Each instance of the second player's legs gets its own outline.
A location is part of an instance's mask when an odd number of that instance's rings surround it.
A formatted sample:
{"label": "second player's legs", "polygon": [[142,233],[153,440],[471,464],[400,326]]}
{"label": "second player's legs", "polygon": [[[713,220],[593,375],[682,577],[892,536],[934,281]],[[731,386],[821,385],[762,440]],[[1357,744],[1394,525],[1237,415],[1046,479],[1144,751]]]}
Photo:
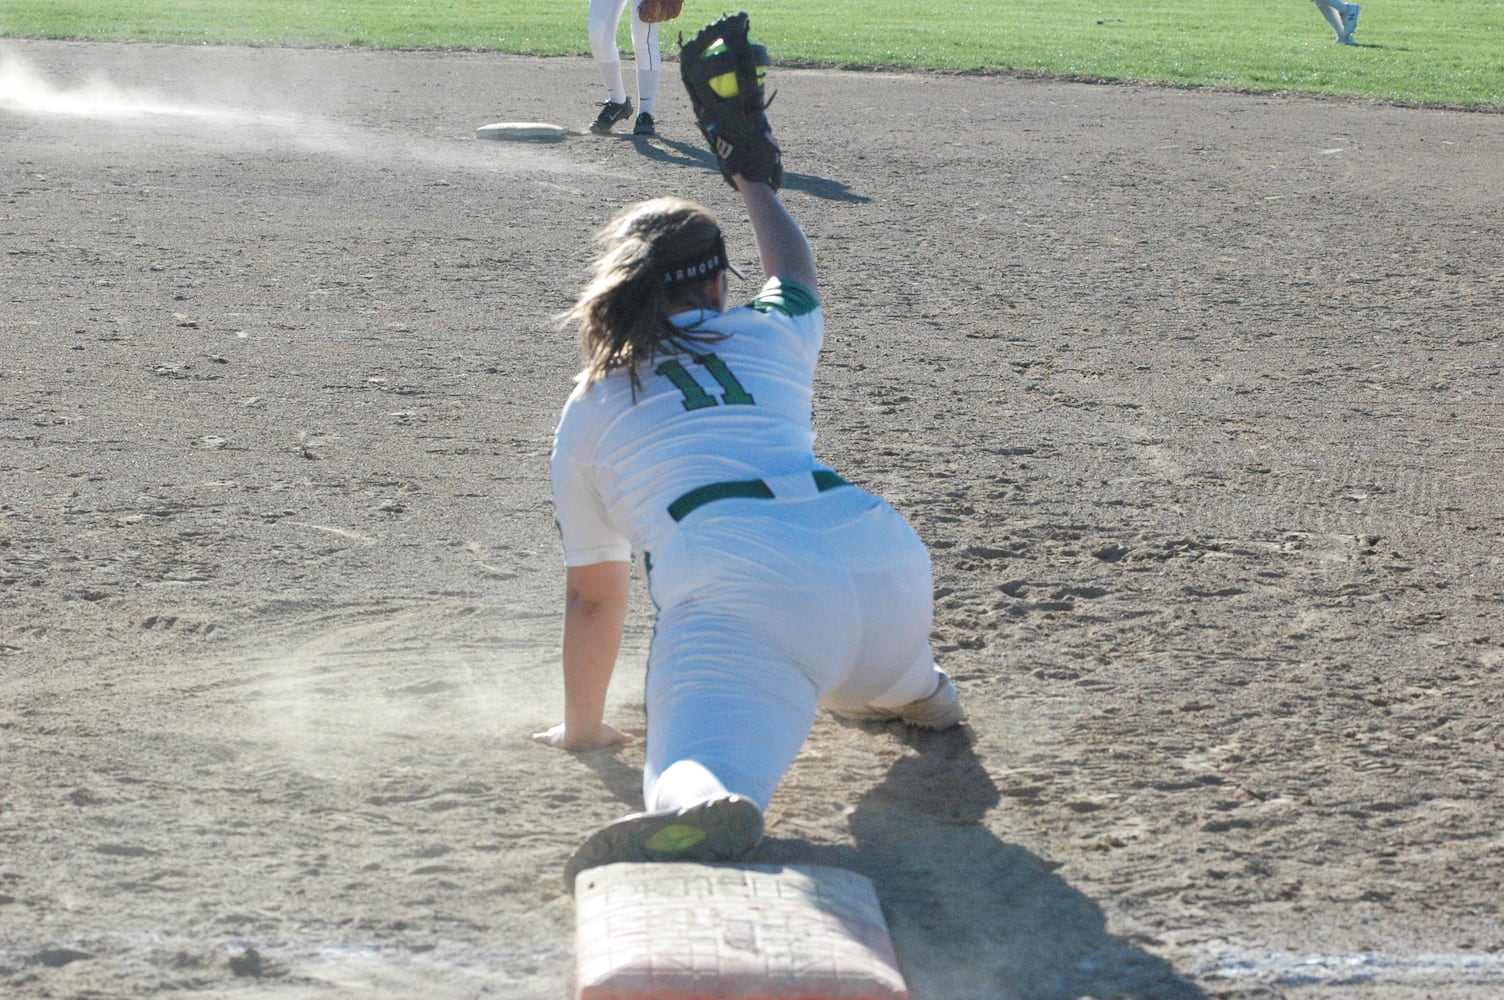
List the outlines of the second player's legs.
{"label": "second player's legs", "polygon": [[661,77],[660,23],[645,24],[637,15],[642,0],[631,0],[632,10],[631,31],[638,86],[639,110],[647,115],[654,115]]}
{"label": "second player's legs", "polygon": [[588,20],[588,28],[593,57],[609,96],[611,102],[619,104],[627,100],[620,62],[620,55],[616,39],[621,16],[629,0],[590,0]]}
{"label": "second player's legs", "polygon": [[617,35],[622,14],[630,4],[631,11],[630,26],[637,79],[639,111],[653,115],[661,79],[660,25],[643,23],[637,15],[641,0],[590,0],[588,27],[593,57],[612,103],[621,104],[628,100],[617,42]]}

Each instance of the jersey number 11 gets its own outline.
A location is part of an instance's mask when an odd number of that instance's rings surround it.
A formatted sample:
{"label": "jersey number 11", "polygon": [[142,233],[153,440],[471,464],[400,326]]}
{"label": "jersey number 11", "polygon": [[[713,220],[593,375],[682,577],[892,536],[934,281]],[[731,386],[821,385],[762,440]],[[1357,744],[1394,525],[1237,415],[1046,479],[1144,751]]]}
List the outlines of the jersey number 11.
{"label": "jersey number 11", "polygon": [[719,405],[749,405],[755,403],[754,397],[745,389],[722,360],[713,353],[694,357],[695,364],[704,368],[721,388],[722,396],[720,402],[708,393],[691,373],[677,360],[666,360],[655,369],[656,373],[667,377],[683,395],[683,407],[687,411]]}

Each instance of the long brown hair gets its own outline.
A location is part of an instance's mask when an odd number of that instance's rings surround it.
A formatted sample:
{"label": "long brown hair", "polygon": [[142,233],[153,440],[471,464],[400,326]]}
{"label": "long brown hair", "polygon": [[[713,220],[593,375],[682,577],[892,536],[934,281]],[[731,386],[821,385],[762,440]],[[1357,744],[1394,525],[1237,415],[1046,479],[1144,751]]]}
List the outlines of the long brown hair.
{"label": "long brown hair", "polygon": [[571,308],[558,317],[562,327],[577,323],[585,381],[595,381],[616,368],[628,368],[635,389],[639,384],[637,368],[657,354],[694,350],[692,345],[722,339],[720,334],[675,326],[669,316],[687,308],[717,308],[713,282],[726,263],[720,225],[708,210],[683,198],[663,197],[626,207],[596,237],[603,252],[594,267],[592,276]]}

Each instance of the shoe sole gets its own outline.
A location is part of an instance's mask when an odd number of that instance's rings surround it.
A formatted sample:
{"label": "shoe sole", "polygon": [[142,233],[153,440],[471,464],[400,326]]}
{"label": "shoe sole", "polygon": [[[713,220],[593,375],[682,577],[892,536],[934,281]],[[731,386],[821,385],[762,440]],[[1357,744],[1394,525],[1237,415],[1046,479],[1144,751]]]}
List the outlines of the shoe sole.
{"label": "shoe sole", "polygon": [[948,677],[944,677],[938,690],[930,696],[896,709],[834,710],[834,714],[842,718],[859,722],[885,722],[897,720],[914,727],[937,731],[952,728],[965,720],[965,714],[960,704],[958,695]]}
{"label": "shoe sole", "polygon": [[576,877],[589,868],[612,863],[640,863],[670,861],[716,862],[736,860],[750,853],[762,839],[763,817],[755,803],[741,796],[730,795],[676,810],[633,814],[606,826],[589,837],[575,852],[566,865],[564,876],[566,890],[573,894]]}

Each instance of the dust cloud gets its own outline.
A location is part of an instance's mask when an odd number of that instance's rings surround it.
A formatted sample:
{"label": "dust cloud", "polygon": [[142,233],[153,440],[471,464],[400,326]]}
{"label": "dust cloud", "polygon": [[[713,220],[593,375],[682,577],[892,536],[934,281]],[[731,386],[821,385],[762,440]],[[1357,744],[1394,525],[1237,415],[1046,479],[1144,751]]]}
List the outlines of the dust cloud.
{"label": "dust cloud", "polygon": [[145,90],[122,86],[97,75],[75,85],[61,85],[48,80],[40,70],[14,53],[0,50],[0,109],[22,115],[104,120],[136,119],[150,117],[192,119],[230,124],[254,123],[291,125],[297,121],[291,116],[256,113],[220,106],[180,102]]}
{"label": "dust cloud", "polygon": [[[57,82],[16,52],[0,47],[0,115],[8,113],[29,118],[112,124],[151,125],[166,128],[193,126],[195,137],[209,137],[225,148],[286,149],[368,164],[406,163],[437,170],[457,170],[469,173],[596,174],[603,172],[596,166],[581,163],[559,153],[515,144],[475,143],[474,130],[480,123],[456,121],[451,135],[417,136],[393,124],[396,131],[366,124],[354,124],[282,109],[255,109],[223,103],[187,101],[146,88],[122,84],[97,73],[77,82]],[[234,90],[235,82],[232,78],[214,79],[220,93]],[[248,82],[246,92],[256,92]]]}

